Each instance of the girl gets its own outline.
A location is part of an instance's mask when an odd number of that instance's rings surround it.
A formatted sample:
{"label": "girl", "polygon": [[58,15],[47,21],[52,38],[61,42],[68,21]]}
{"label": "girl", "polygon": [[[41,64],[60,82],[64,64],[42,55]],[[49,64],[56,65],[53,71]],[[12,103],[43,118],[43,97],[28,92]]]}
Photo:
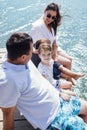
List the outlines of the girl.
{"label": "girl", "polygon": [[[52,49],[50,43],[45,40],[46,41],[42,42],[41,43],[39,46],[38,50],[39,56],[41,60],[41,61],[38,66],[38,69],[45,78],[53,85],[59,89],[61,88],[64,89],[71,89],[72,85],[70,81],[63,81],[59,82],[61,76],[64,75],[62,76],[66,78],[64,79],[69,79],[74,78],[76,80],[81,77],[85,75],[84,74],[72,72],[72,71],[64,67],[63,65],[59,64],[51,58],[52,56]],[[57,79],[57,83],[56,81]]]}

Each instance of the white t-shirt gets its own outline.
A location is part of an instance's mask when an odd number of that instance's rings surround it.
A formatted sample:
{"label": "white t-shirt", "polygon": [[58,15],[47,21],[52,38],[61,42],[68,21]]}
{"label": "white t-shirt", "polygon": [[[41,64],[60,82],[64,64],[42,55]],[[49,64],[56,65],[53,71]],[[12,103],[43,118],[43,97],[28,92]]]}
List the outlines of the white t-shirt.
{"label": "white t-shirt", "polygon": [[17,106],[17,107],[23,114],[28,121],[36,128],[40,128],[41,130],[45,130],[54,119],[59,110],[60,102],[59,97],[59,93],[46,79],[42,77],[38,70],[36,68],[31,61],[30,61],[28,65],[27,66],[23,65],[15,65],[7,62],[3,62],[2,67],[1,69],[0,67],[0,107],[8,108],[10,107]]}
{"label": "white t-shirt", "polygon": [[38,66],[38,69],[41,74],[54,86],[56,87],[56,81],[53,77],[53,67],[54,61],[52,60],[51,59],[50,64],[49,66],[45,65],[40,62]]}
{"label": "white t-shirt", "polygon": [[43,20],[43,17],[42,17],[36,21],[32,24],[32,28],[31,29],[30,34],[33,39],[33,43],[34,43],[38,40],[43,39],[41,38],[46,38],[50,40],[51,42],[51,46],[53,43],[55,39],[56,41],[56,37],[55,37],[53,28],[51,28],[51,30],[52,32],[49,31],[45,24]]}

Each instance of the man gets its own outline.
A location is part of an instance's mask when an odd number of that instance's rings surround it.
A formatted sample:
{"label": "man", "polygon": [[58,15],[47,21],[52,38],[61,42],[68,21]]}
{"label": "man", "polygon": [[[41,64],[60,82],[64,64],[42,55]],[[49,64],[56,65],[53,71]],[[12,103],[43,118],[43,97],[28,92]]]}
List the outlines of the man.
{"label": "man", "polygon": [[[85,127],[86,129],[85,122],[87,123],[87,102],[74,97],[69,98],[67,94],[68,100],[66,101],[62,100],[61,96],[57,90],[45,79],[44,79],[35,67],[31,61],[29,63],[27,62],[31,59],[32,53],[32,48],[33,50],[32,43],[32,39],[28,34],[24,33],[15,33],[7,40],[6,44],[7,54],[7,58],[3,61],[2,66],[0,69],[0,108],[2,109],[3,115],[3,130],[13,130],[14,128],[14,119],[13,117],[15,108],[16,106],[19,110],[25,117],[33,126],[35,128],[39,128],[42,130],[47,130],[53,128],[63,130],[63,126],[66,130],[68,127],[74,130],[74,127],[78,129],[80,128],[84,129]],[[76,120],[79,125],[72,124],[72,123],[71,117],[76,123]],[[65,106],[69,108],[68,111],[64,110]],[[71,123],[71,125],[70,126],[66,125],[67,122]],[[76,116],[79,115],[83,117],[83,121],[80,117]]]}

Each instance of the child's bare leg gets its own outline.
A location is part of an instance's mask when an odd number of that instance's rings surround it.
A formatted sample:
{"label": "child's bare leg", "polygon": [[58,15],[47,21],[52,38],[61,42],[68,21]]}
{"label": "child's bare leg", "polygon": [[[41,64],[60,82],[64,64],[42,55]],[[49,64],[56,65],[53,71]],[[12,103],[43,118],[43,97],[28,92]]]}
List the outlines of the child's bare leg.
{"label": "child's bare leg", "polygon": [[60,88],[63,89],[67,89],[71,90],[72,86],[72,83],[70,81],[66,81],[64,80],[63,82],[63,79],[60,83]]}
{"label": "child's bare leg", "polygon": [[61,77],[62,77],[67,80],[68,79],[70,79],[72,77],[66,74],[62,73],[61,72]]}
{"label": "child's bare leg", "polygon": [[77,86],[76,80],[74,78],[71,78],[67,80],[69,81],[73,84],[71,85]]}
{"label": "child's bare leg", "polygon": [[70,77],[75,79],[76,80],[79,78],[84,76],[84,74],[80,73],[76,73],[71,70],[68,69],[63,66],[60,66],[60,69],[62,73],[62,77],[66,78],[70,78]]}
{"label": "child's bare leg", "polygon": [[79,78],[83,77],[85,74],[79,73],[75,73],[74,77],[72,77],[76,80]]}

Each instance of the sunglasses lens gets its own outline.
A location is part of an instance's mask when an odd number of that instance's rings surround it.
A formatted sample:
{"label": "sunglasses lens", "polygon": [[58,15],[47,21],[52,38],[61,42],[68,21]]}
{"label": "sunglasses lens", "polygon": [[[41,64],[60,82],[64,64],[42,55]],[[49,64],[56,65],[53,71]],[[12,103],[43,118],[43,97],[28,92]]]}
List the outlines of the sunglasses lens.
{"label": "sunglasses lens", "polygon": [[51,18],[54,20],[56,20],[56,17],[54,16]]}
{"label": "sunglasses lens", "polygon": [[51,18],[51,15],[49,14],[47,14],[47,18]]}
{"label": "sunglasses lens", "polygon": [[52,20],[56,20],[56,17],[55,16],[51,16],[51,14],[47,14],[47,18],[51,18]]}

